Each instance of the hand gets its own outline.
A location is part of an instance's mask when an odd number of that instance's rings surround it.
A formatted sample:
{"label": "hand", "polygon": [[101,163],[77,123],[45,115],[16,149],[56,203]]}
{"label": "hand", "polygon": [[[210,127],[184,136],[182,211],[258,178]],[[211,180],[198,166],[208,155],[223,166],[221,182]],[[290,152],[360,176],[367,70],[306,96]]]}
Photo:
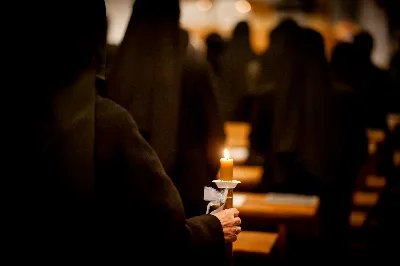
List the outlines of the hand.
{"label": "hand", "polygon": [[229,209],[223,210],[217,213],[213,214],[215,216],[219,219],[223,228],[224,236],[226,242],[234,242],[237,240],[237,236],[241,231],[241,219],[237,216],[239,216],[239,212],[236,208],[233,208]]}

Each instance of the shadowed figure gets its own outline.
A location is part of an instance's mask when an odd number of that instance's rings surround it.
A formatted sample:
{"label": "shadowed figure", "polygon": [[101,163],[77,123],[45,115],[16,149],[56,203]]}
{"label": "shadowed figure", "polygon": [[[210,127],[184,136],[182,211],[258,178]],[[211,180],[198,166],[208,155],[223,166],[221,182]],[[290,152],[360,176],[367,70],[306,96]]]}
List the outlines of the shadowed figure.
{"label": "shadowed figure", "polygon": [[142,1],[136,1],[126,33],[119,50],[117,59],[108,79],[109,93],[108,97],[127,109],[138,124],[141,133],[158,154],[164,167],[178,188],[183,200],[187,217],[203,214],[206,210],[206,203],[203,199],[203,192],[204,186],[210,186],[215,178],[218,170],[224,138],[222,123],[220,119],[211,78],[205,59],[201,62],[196,54],[189,48],[187,33],[179,28],[179,6],[177,1],[160,4],[160,8],[154,9],[153,4]]}
{"label": "shadowed figure", "polygon": [[356,75],[355,71],[356,63],[356,53],[354,45],[350,43],[339,42],[335,47],[332,53],[330,64],[330,68],[332,80],[339,83],[344,84],[350,87],[355,91],[356,89],[356,81],[355,83]]}
{"label": "shadowed figure", "polygon": [[221,62],[221,57],[224,51],[226,46],[225,42],[221,36],[216,33],[212,33],[207,36],[206,40],[207,48],[207,57],[206,55],[207,60],[211,66],[214,74],[219,77],[221,77],[222,73],[221,74],[222,69]]}
{"label": "shadowed figure", "polygon": [[[400,50],[398,50],[393,56],[391,61],[390,68],[390,80],[391,84],[390,105],[390,109],[389,111],[393,113],[400,113]],[[399,48],[397,49],[400,49],[400,45]],[[400,44],[400,39],[399,42]]]}
{"label": "shadowed figure", "polygon": [[257,57],[252,50],[250,43],[250,31],[248,23],[244,21],[237,23],[231,39],[228,44],[225,52],[222,58],[223,73],[224,85],[223,90],[224,98],[228,101],[230,106],[227,109],[223,118],[226,120],[243,120],[243,98],[247,93],[249,88],[248,79],[249,64],[255,60],[257,60]]}
{"label": "shadowed figure", "polygon": [[[127,111],[113,102],[96,96],[95,77],[98,62],[95,58],[99,48],[104,47],[103,38],[106,27],[106,15],[104,2],[100,0],[76,1],[78,0],[58,1],[54,9],[62,7],[62,12],[50,12],[39,3],[27,7],[31,16],[24,16],[24,29],[20,32],[22,39],[35,30],[36,36],[47,45],[33,41],[24,43],[30,44],[29,54],[21,52],[27,62],[37,62],[41,65],[27,74],[16,86],[19,108],[15,108],[6,126],[10,144],[6,149],[10,178],[2,179],[2,194],[4,198],[2,240],[8,243],[4,250],[15,262],[52,264],[63,263],[72,264],[78,262],[97,264],[133,264],[145,261],[150,265],[161,263],[183,265],[189,258],[201,263],[206,253],[215,265],[223,265],[226,260],[225,254],[224,227],[216,216],[205,215],[185,220],[183,205],[177,190],[165,172],[156,154],[140,134],[138,128]],[[50,20],[55,30],[50,35],[47,28],[37,27]],[[232,211],[229,223],[235,223]],[[136,6],[146,2],[137,0]]]}
{"label": "shadowed figure", "polygon": [[258,85],[262,87],[262,85],[272,82],[273,74],[272,76],[273,71],[272,67],[272,63],[268,56],[270,52],[269,52],[274,39],[279,38],[278,35],[282,34],[282,32],[289,31],[294,28],[298,27],[298,25],[296,21],[290,18],[284,18],[279,24],[270,34],[270,44],[268,48],[261,57],[261,72],[258,81]]}
{"label": "shadowed figure", "polygon": [[356,166],[353,170],[354,174],[359,170],[354,171],[364,162],[367,157],[367,146],[366,127],[367,123],[364,116],[361,96],[359,91],[357,91],[356,72],[356,53],[354,45],[350,43],[338,43],[333,51],[330,64],[331,77],[334,84],[334,98],[336,102],[339,118],[339,121],[343,122],[342,128],[346,129],[342,138],[348,139],[344,147],[349,148],[353,148],[356,150],[344,152],[346,155],[354,154],[348,157],[352,164]]}
{"label": "shadowed figure", "polygon": [[[252,126],[251,147],[265,156],[264,177],[262,190],[292,193],[319,195],[321,200],[320,210],[322,250],[324,255],[334,255],[329,252],[334,249],[337,256],[345,254],[346,236],[351,200],[351,192],[362,158],[361,146],[366,147],[364,129],[357,124],[358,115],[355,97],[350,90],[335,86],[330,80],[328,64],[325,55],[323,37],[314,30],[301,28],[292,24],[288,27],[278,27],[271,35],[271,45],[268,52],[270,68],[268,82],[263,85],[265,93],[260,99]],[[303,256],[300,251],[293,250],[296,254]]]}
{"label": "shadowed figure", "polygon": [[[38,261],[42,263],[72,263],[77,260],[88,262],[98,260],[91,248],[96,238],[96,229],[94,216],[95,208],[93,201],[95,197],[94,187],[95,163],[95,74],[98,61],[94,60],[102,46],[101,36],[104,36],[106,21],[104,2],[93,0],[83,1],[57,1],[57,6],[47,3],[27,3],[24,7],[29,13],[22,12],[19,23],[23,27],[16,30],[19,36],[15,39],[15,43],[22,43],[26,46],[23,50],[18,46],[14,46],[15,61],[22,65],[31,64],[35,66],[22,76],[20,71],[18,80],[14,79],[14,96],[18,106],[13,108],[14,112],[9,115],[8,131],[11,137],[7,139],[12,145],[7,153],[8,167],[12,168],[9,180],[1,186],[5,191],[1,193],[6,199],[7,210],[3,209],[4,219],[3,224],[7,230],[7,234],[2,233],[4,242],[10,237],[8,247],[15,260],[29,260],[29,264]],[[51,33],[42,25],[51,25]],[[33,33],[36,39],[28,39]],[[10,73],[18,69],[10,67]],[[25,256],[14,255],[19,253]]]}
{"label": "shadowed figure", "polygon": [[[318,194],[318,184],[322,184],[328,171],[327,164],[328,160],[323,157],[328,155],[327,151],[321,152],[325,149],[326,127],[326,104],[327,100],[325,94],[327,84],[317,84],[320,79],[319,75],[311,75],[312,64],[305,61],[306,52],[305,47],[301,44],[303,31],[298,25],[293,23],[288,24],[282,23],[271,34],[271,42],[268,52],[269,69],[267,82],[262,85],[263,95],[259,98],[252,126],[251,139],[251,148],[265,157],[263,190],[271,191],[292,192],[307,194]],[[319,73],[323,71],[317,69]]]}
{"label": "shadowed figure", "polygon": [[219,34],[215,33],[211,33],[206,37],[207,53],[206,58],[211,69],[210,73],[213,78],[214,87],[220,113],[222,118],[226,117],[228,111],[230,107],[230,99],[229,95],[226,95],[226,89],[225,85],[223,81],[223,72],[222,57],[225,51],[226,47],[226,42]]}
{"label": "shadowed figure", "polygon": [[358,91],[366,118],[367,127],[372,128],[386,128],[385,120],[388,109],[387,104],[389,87],[387,73],[373,64],[371,58],[374,42],[373,37],[367,32],[362,32],[354,37],[354,43],[356,58],[356,71],[355,75],[356,81],[356,90]]}

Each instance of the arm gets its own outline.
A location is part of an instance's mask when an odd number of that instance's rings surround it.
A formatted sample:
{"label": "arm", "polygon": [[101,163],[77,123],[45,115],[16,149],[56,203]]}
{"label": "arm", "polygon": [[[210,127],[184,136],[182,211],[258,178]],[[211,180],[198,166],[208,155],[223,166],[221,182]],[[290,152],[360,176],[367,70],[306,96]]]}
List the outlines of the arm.
{"label": "arm", "polygon": [[178,192],[170,179],[165,172],[155,153],[150,146],[141,136],[135,123],[127,112],[117,106],[120,110],[120,114],[112,121],[121,127],[118,131],[123,135],[119,137],[122,164],[120,165],[123,185],[121,195],[128,203],[130,210],[125,210],[132,213],[140,214],[140,217],[129,217],[131,227],[140,229],[135,231],[135,239],[139,240],[143,249],[154,249],[158,241],[163,243],[162,249],[157,248],[157,256],[164,256],[166,263],[168,260],[175,261],[186,258],[184,254],[191,254],[199,257],[204,256],[206,251],[209,256],[224,256],[224,237],[221,224],[217,218],[211,215],[205,215],[185,220],[183,206]]}

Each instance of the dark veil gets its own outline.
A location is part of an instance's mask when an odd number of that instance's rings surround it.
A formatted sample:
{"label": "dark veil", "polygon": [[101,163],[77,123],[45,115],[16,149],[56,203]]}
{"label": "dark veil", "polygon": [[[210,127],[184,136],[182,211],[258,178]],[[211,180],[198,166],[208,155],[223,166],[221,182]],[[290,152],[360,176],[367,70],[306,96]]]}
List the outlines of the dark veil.
{"label": "dark veil", "polygon": [[261,58],[261,68],[262,68],[258,82],[260,86],[273,82],[273,76],[272,71],[273,73],[272,63],[273,57],[269,58],[270,51],[272,46],[272,50],[278,48],[273,46],[279,44],[283,39],[281,38],[291,38],[290,36],[291,32],[296,31],[299,27],[295,21],[291,19],[283,19],[279,24],[270,34],[270,45]]}
{"label": "dark veil", "polygon": [[180,40],[179,20],[180,12],[178,0],[168,1],[159,1],[156,5],[153,1],[143,0],[136,0],[133,7],[133,12],[115,62],[108,79],[108,97],[128,110],[132,115],[138,125],[141,132],[157,153],[166,170],[170,171],[173,166],[176,150],[179,105],[180,101],[180,85],[183,57],[186,52],[186,47]]}
{"label": "dark veil", "polygon": [[[10,236],[9,248],[16,249],[26,255],[17,259],[48,261],[76,261],[79,257],[81,261],[90,256],[90,250],[85,250],[92,242],[90,233],[95,230],[90,220],[93,209],[94,190],[95,114],[95,77],[96,65],[95,58],[98,47],[102,45],[99,37],[104,29],[106,18],[105,5],[103,0],[94,0],[84,1],[71,0],[52,2],[37,2],[27,3],[21,11],[16,31],[19,36],[12,40],[14,56],[13,65],[7,67],[11,73],[9,77],[14,79],[9,91],[12,92],[8,101],[12,102],[12,112],[8,112],[4,131],[9,137],[5,146],[7,157],[7,166],[2,171],[9,170],[7,178],[2,179],[3,195],[6,199],[3,203],[9,213],[4,209],[3,225]],[[4,234],[5,241],[9,235]],[[4,225],[10,222],[10,226]]]}
{"label": "dark veil", "polygon": [[355,78],[355,70],[356,66],[355,59],[355,49],[352,43],[339,42],[335,47],[332,54],[330,64],[330,68],[332,80],[336,82],[345,84],[355,90],[356,89]]}
{"label": "dark veil", "polygon": [[[257,59],[257,57],[252,50],[250,44],[250,29],[248,23],[244,21],[237,24],[233,32],[231,40],[228,43],[222,57],[222,70],[224,83],[223,90],[224,98],[226,98],[229,105],[226,118],[229,120],[234,119],[241,119],[242,114],[237,114],[237,111],[241,112],[240,107],[241,101],[248,91],[249,87],[248,81],[249,63]],[[234,110],[238,108],[239,106],[239,110]]]}
{"label": "dark veil", "polygon": [[[70,197],[80,199],[92,196],[93,183],[95,108],[95,80],[96,62],[95,58],[99,47],[103,45],[101,37],[105,29],[106,19],[105,5],[103,0],[92,0],[88,1],[62,1],[45,7],[38,3],[31,9],[30,14],[20,22],[25,26],[19,33],[25,37],[35,33],[35,39],[18,52],[25,58],[20,64],[33,66],[18,80],[14,81],[18,105],[11,117],[12,126],[8,128],[14,132],[12,137],[17,139],[12,154],[16,151],[15,158],[11,155],[9,159],[26,167],[14,167],[16,172],[30,170],[30,178],[25,177],[16,182],[21,182],[20,193],[25,186],[32,193],[36,193],[34,198],[50,196],[61,199]],[[51,28],[45,27],[50,21]],[[35,188],[43,193],[34,192]],[[26,151],[21,155],[20,150]]]}
{"label": "dark veil", "polygon": [[306,83],[306,97],[303,102],[305,113],[302,148],[305,152],[303,153],[304,159],[311,172],[324,179],[320,181],[329,182],[334,176],[334,171],[342,151],[336,131],[338,129],[333,111],[332,92],[332,85],[329,71],[329,67],[326,56],[324,40],[321,34],[311,29],[306,29],[304,35],[305,40],[302,45],[306,45],[306,51],[304,60],[307,64]]}
{"label": "dark veil", "polygon": [[273,127],[273,150],[277,153],[296,153],[298,162],[306,168],[308,172],[317,177],[326,177],[330,170],[328,166],[330,163],[328,157],[331,151],[328,146],[330,129],[332,121],[330,111],[330,105],[329,94],[331,89],[328,66],[325,56],[323,39],[320,34],[310,29],[302,29],[297,26],[289,26],[272,34],[269,58],[271,66],[272,79],[275,84],[276,89],[275,93]]}

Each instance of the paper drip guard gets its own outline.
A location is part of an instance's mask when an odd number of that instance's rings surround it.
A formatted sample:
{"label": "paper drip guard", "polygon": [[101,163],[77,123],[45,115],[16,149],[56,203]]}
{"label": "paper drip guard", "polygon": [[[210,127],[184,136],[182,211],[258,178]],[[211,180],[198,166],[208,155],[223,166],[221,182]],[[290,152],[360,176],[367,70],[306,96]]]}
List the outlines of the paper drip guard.
{"label": "paper drip guard", "polygon": [[221,189],[225,188],[232,189],[236,188],[237,185],[242,182],[235,180],[229,181],[219,180],[214,180],[211,182],[215,183],[218,188]]}

